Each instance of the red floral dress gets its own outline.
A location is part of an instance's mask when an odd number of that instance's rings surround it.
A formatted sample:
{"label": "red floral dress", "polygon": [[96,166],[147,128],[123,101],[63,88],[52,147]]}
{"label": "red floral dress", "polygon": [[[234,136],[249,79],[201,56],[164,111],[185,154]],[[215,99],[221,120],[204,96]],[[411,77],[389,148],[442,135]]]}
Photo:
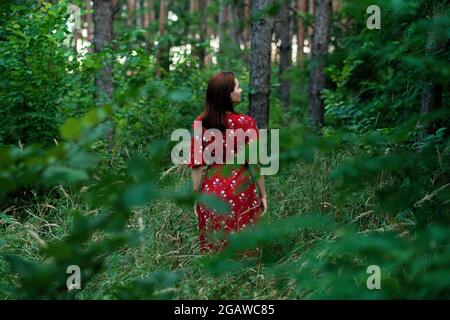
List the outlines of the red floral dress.
{"label": "red floral dress", "polygon": [[[242,230],[249,225],[258,222],[261,211],[260,202],[256,186],[247,164],[235,165],[224,164],[226,157],[226,132],[222,132],[224,152],[224,159],[222,164],[216,163],[206,164],[203,152],[214,139],[204,136],[205,129],[203,128],[202,137],[193,135],[191,143],[190,168],[202,165],[208,165],[201,184],[201,193],[211,194],[227,203],[229,208],[227,214],[219,213],[214,209],[208,208],[204,203],[197,203],[195,210],[198,220],[200,248],[202,253],[210,250],[217,251],[225,247],[227,243],[226,239],[210,236],[215,233],[224,235]],[[227,129],[242,129],[245,133],[246,129],[253,129],[256,134],[251,137],[245,137],[245,143],[248,144],[259,136],[256,122],[251,116],[231,112],[226,114],[225,120]],[[235,154],[244,146],[236,144],[231,152]],[[194,149],[194,139],[201,141]],[[199,116],[194,120],[200,120]]]}

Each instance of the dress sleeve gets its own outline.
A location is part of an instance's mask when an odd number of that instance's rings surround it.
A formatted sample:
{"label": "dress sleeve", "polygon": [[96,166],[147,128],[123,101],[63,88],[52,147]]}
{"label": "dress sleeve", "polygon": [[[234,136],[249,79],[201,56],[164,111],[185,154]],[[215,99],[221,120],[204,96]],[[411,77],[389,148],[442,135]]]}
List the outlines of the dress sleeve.
{"label": "dress sleeve", "polygon": [[203,144],[202,139],[203,131],[200,135],[196,134],[195,125],[196,121],[194,121],[192,125],[192,132],[191,139],[189,163],[188,162],[188,167],[192,168],[204,165],[203,148]]}

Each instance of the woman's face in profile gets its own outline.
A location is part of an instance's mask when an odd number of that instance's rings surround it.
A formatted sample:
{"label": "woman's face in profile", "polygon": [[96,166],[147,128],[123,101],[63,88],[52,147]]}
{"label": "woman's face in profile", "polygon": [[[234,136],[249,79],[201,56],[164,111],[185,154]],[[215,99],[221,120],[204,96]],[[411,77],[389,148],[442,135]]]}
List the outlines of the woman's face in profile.
{"label": "woman's face in profile", "polygon": [[234,90],[231,94],[231,99],[233,103],[236,103],[241,101],[241,97],[242,89],[241,90],[240,85],[238,79],[235,79],[235,85]]}

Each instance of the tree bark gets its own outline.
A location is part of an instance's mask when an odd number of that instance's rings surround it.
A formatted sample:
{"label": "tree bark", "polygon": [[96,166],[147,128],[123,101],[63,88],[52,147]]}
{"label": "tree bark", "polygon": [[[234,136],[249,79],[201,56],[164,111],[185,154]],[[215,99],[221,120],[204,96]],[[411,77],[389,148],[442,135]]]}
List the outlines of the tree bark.
{"label": "tree bark", "polygon": [[332,8],[333,12],[337,12],[340,8],[340,5],[339,0],[332,0]]}
{"label": "tree bark", "polygon": [[228,13],[230,29],[230,36],[233,40],[238,48],[239,46],[240,48],[240,36],[238,23],[239,23],[237,8],[232,2],[228,7]]}
{"label": "tree bark", "polygon": [[325,77],[324,70],[325,60],[328,50],[330,27],[331,5],[331,0],[316,0],[314,30],[314,34],[312,46],[312,56],[310,77],[309,86],[308,117],[311,124],[321,127],[324,123],[324,103],[320,96],[321,92],[325,86]]}
{"label": "tree bark", "polygon": [[147,52],[151,52],[153,46],[150,27],[152,22],[155,20],[154,5],[153,0],[144,0],[144,11],[145,9],[144,16],[144,29],[146,30],[146,34]]}
{"label": "tree bark", "polygon": [[[111,43],[113,34],[113,5],[112,0],[94,0],[94,44],[95,52],[97,53],[101,52]],[[112,71],[111,62],[105,59],[105,64],[101,70],[97,72],[95,81],[97,90],[97,100],[102,101],[106,100],[107,101],[111,99],[113,90]],[[108,136],[108,143],[111,150],[114,138],[114,132],[112,129]]]}
{"label": "tree bark", "polygon": [[[313,26],[314,22],[310,26],[309,24],[307,32],[308,41],[308,45],[309,47],[312,51],[312,44],[314,31]],[[308,12],[309,14],[313,19],[314,20],[315,14],[315,0],[308,0]],[[310,54],[311,56],[311,52],[310,50]]]}
{"label": "tree bark", "polygon": [[[159,23],[159,34],[161,38],[164,35],[165,31],[165,23],[167,14],[166,7],[166,0],[160,0],[160,4]],[[162,52],[163,54],[161,39],[160,40],[158,44],[157,59],[157,61],[156,74],[159,79],[161,77],[162,59]]]}
{"label": "tree bark", "polygon": [[[207,8],[210,6],[211,0],[205,0],[205,6],[203,10],[204,17],[202,17],[202,22],[205,26],[206,30],[206,38],[209,45],[212,37],[214,33],[210,23],[209,22],[209,17],[207,12]],[[205,56],[204,63],[206,65],[210,65],[212,62],[212,55],[205,52]]]}
{"label": "tree bark", "polygon": [[[251,26],[251,40],[250,63],[250,81],[249,104],[249,115],[255,118],[259,128],[268,128],[269,112],[270,82],[271,63],[270,65],[273,18],[265,14],[256,21],[252,21]],[[252,3],[252,17],[260,15],[261,11],[266,9],[272,2],[271,0],[254,0]]]}
{"label": "tree bark", "polygon": [[[304,54],[303,47],[304,49],[305,31],[305,25],[304,20],[297,16],[297,50],[296,57],[297,65],[302,66],[303,66],[304,60]],[[298,13],[305,14],[307,9],[307,0],[298,0],[297,3],[297,7]]]}
{"label": "tree bark", "polygon": [[133,28],[137,27],[136,26],[136,9],[137,7],[136,0],[128,0],[128,8],[127,23],[128,27]]}
{"label": "tree bark", "polygon": [[228,18],[228,4],[226,4],[226,0],[220,0],[219,18],[218,25],[219,49],[219,54],[223,53],[223,50],[226,45],[227,36]]}
{"label": "tree bark", "polygon": [[144,8],[145,12],[144,15],[144,28],[148,28],[155,18],[154,11],[153,0],[145,0],[144,4]]}
{"label": "tree bark", "polygon": [[[102,52],[112,41],[113,24],[112,17],[112,0],[96,0],[94,3],[94,42],[95,52]],[[104,94],[107,98],[111,97],[112,91],[112,72],[110,63],[106,63],[103,69],[98,74],[96,80],[96,85],[99,92]]]}
{"label": "tree bark", "polygon": [[288,110],[290,103],[290,89],[291,87],[290,82],[287,76],[288,71],[292,65],[292,38],[291,19],[289,3],[285,3],[281,8],[279,15],[280,20],[279,31],[279,35],[280,43],[279,52],[280,56],[279,63],[279,71],[278,76],[280,80],[279,93],[283,107]]}
{"label": "tree bark", "polygon": [[[93,16],[91,10],[92,12],[91,0],[86,0],[86,18],[85,16],[86,22],[87,36],[87,40],[91,45],[93,42]],[[92,52],[92,48],[90,45],[88,48],[88,52]]]}
{"label": "tree bark", "polygon": [[206,0],[199,0],[200,20],[200,39],[201,45],[198,51],[199,66],[201,70],[202,69],[203,69],[206,63],[206,50],[204,45],[206,41],[210,41],[207,32],[207,11],[208,1]]}
{"label": "tree bark", "polygon": [[[424,87],[422,92],[421,103],[421,114],[426,114],[441,109],[442,103],[443,88],[442,84],[436,83],[429,75],[425,81]],[[437,51],[438,45],[434,32],[430,31],[427,36],[426,51],[426,56],[431,56]],[[420,137],[423,141],[427,135],[435,133],[437,129],[438,123],[432,122],[422,129],[420,133]]]}
{"label": "tree bark", "polygon": [[249,0],[244,0],[244,21],[243,36],[242,36],[245,49],[246,48],[248,48],[250,40],[250,19],[251,1]]}

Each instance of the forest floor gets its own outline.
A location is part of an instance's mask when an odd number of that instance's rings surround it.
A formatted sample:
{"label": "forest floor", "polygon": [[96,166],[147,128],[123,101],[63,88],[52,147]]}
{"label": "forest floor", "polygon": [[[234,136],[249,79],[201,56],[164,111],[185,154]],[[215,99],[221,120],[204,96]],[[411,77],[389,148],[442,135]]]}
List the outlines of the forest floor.
{"label": "forest floor", "polygon": [[[81,299],[105,299],[114,298],[114,288],[138,277],[145,276],[154,271],[182,272],[182,276],[172,289],[175,298],[184,299],[301,299],[305,293],[297,290],[295,282],[288,280],[283,282],[279,277],[272,277],[268,267],[280,265],[303,254],[311,244],[327,235],[311,233],[304,233],[284,239],[272,241],[263,247],[263,252],[271,252],[270,260],[236,272],[219,276],[208,274],[199,259],[197,221],[193,211],[170,202],[157,201],[145,207],[138,209],[130,221],[128,228],[142,230],[143,239],[138,246],[125,248],[108,257],[105,270],[88,283],[76,296]],[[341,224],[353,222],[360,231],[376,229],[384,223],[371,214],[371,199],[374,194],[374,188],[369,187],[350,199],[339,201],[327,177],[331,170],[344,160],[354,158],[354,151],[341,149],[329,154],[317,153],[313,164],[307,164],[301,161],[293,162],[281,168],[279,174],[266,177],[269,209],[262,219],[269,220],[298,215],[320,209]],[[56,187],[47,194],[46,199],[37,201],[21,208],[8,208],[14,211],[16,219],[12,219],[7,226],[0,228],[0,248],[3,253],[15,254],[33,260],[42,260],[38,250],[43,243],[64,237],[70,231],[74,211],[80,211],[87,215],[92,214],[85,206],[78,193],[72,194],[61,187]],[[15,282],[14,275],[6,273],[1,275],[0,296],[9,299],[16,298],[4,287],[9,281]],[[176,173],[180,178],[176,184],[164,186],[169,190],[184,185],[190,178],[190,173],[187,169],[180,173]],[[0,270],[8,270],[6,262],[0,259]]]}

